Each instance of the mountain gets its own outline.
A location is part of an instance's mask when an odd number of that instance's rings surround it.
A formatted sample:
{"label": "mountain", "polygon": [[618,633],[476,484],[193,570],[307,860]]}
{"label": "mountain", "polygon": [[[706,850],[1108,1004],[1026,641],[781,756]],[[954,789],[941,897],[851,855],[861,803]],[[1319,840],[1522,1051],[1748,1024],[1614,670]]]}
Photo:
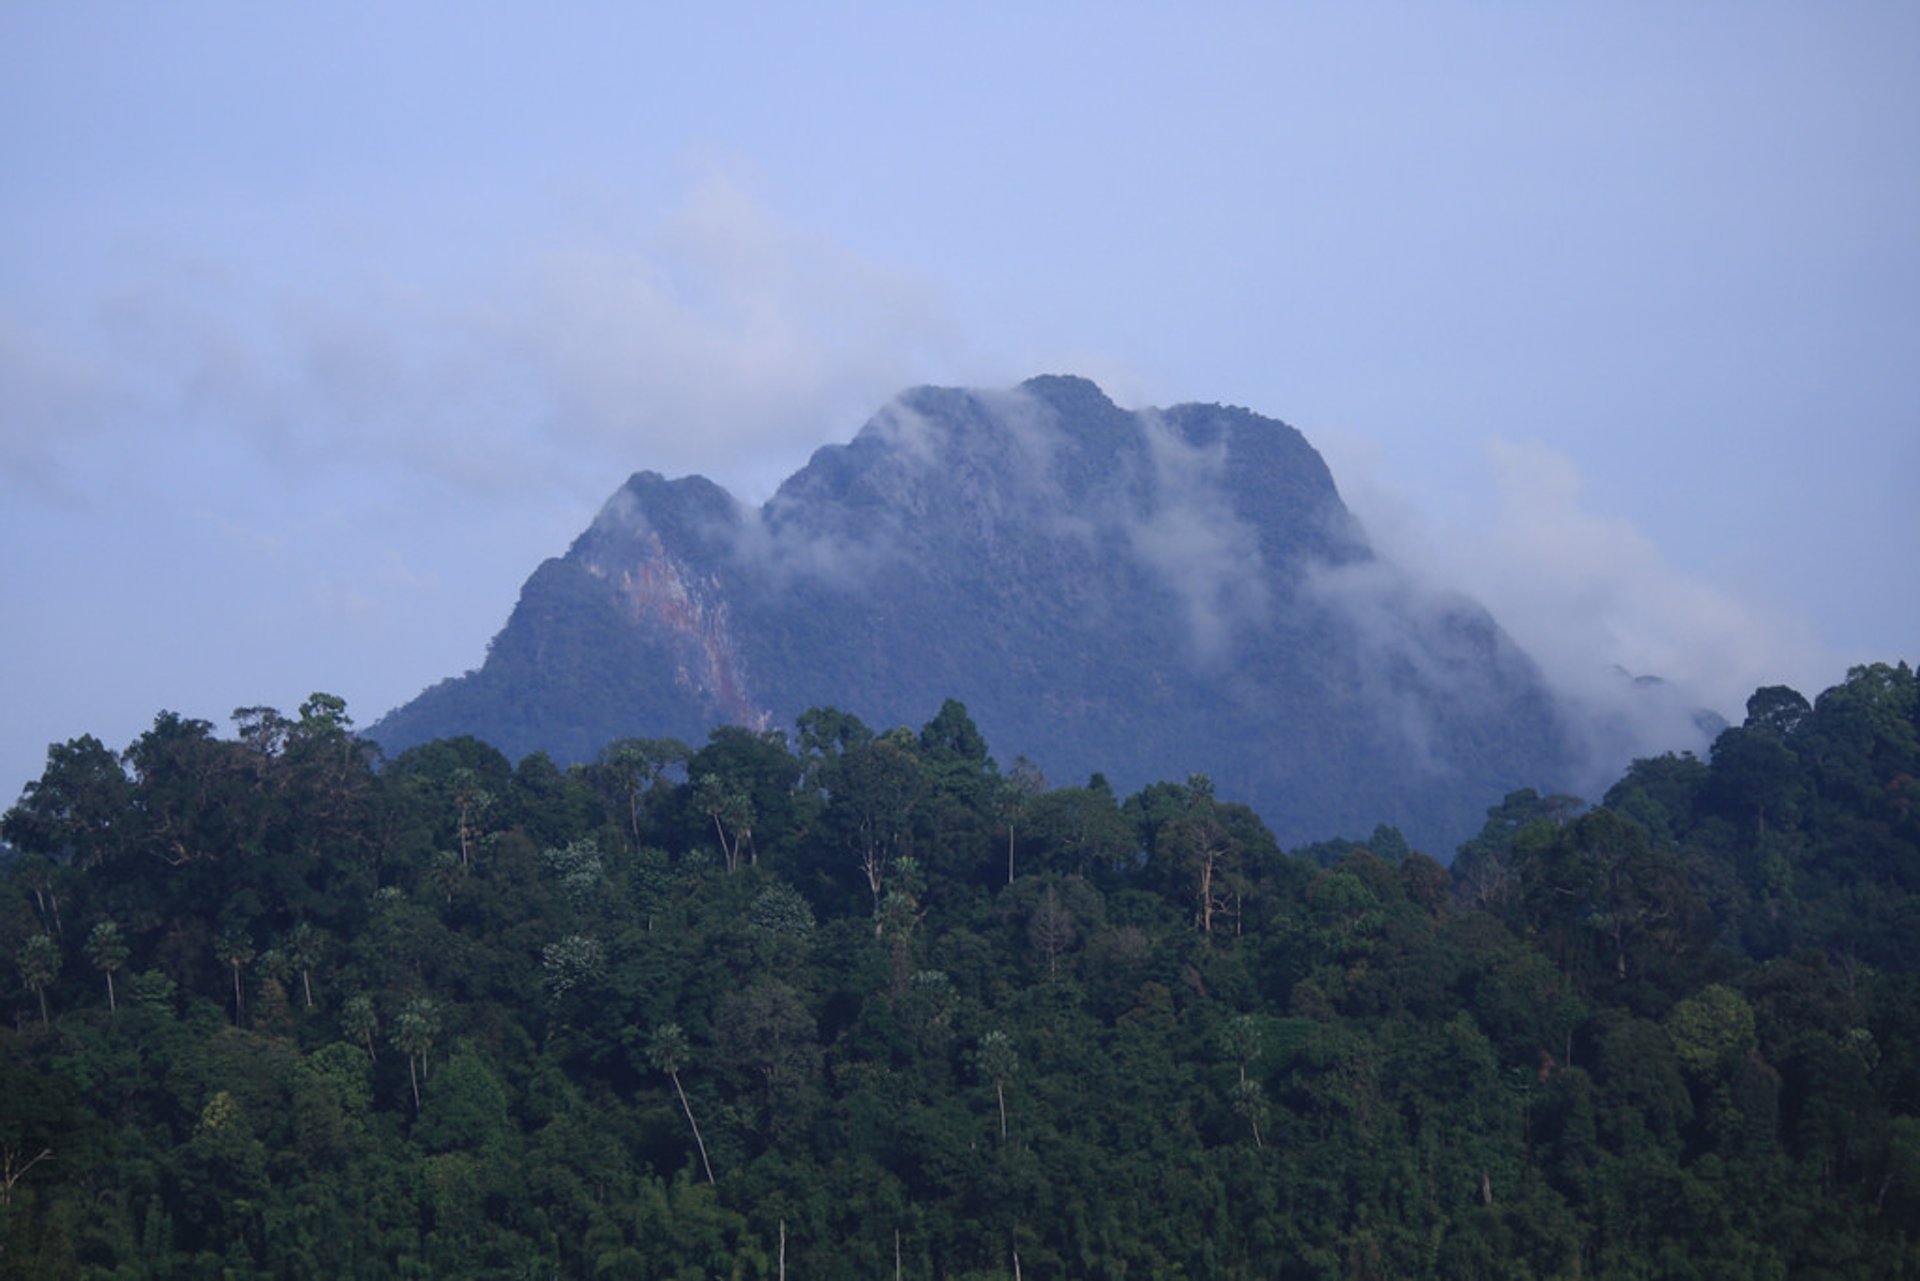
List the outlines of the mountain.
{"label": "mountain", "polygon": [[588,759],[617,737],[671,735],[699,744],[716,723],[786,729],[809,707],[836,706],[879,728],[927,721],[949,696],[962,701],[1003,763],[1022,753],[1058,784],[1104,770],[1118,789],[1205,772],[1222,798],[1247,801],[1288,844],[1396,825],[1418,846],[1446,855],[1510,789],[1563,785],[1572,755],[1554,701],[1530,661],[1474,602],[1425,592],[1372,552],[1320,456],[1294,428],[1241,408],[1198,404],[1127,412],[1083,378],[1044,376],[1006,392],[919,387],[880,410],[848,445],[823,447],[759,509],[703,478],[634,474],[566,553],[536,569],[480,670],[439,683],[368,729],[389,753],[437,737],[472,733],[514,757],[542,749],[562,763]]}

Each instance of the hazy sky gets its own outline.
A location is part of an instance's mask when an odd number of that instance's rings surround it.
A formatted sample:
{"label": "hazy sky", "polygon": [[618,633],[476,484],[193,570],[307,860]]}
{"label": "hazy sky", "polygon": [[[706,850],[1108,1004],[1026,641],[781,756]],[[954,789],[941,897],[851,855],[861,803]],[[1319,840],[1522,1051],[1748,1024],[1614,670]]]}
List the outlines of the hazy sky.
{"label": "hazy sky", "polygon": [[1447,5],[520,5],[4,4],[0,18],[0,806],[41,769],[47,744],[91,732],[119,749],[165,708],[226,724],[232,708],[338,692],[363,724],[440,678],[476,666],[536,563],[561,551],[630,471],[705,472],[754,500],[908,384],[1008,385],[1037,372],[1084,372],[1126,406],[1224,400],[1289,421],[1323,449],[1346,495],[1390,554],[1481,597],[1560,679],[1577,685],[1615,662],[1687,681],[1730,717],[1756,683],[1790,682],[1812,695],[1855,661],[1919,657],[1920,482],[1920,7],[1913,4],[1504,4]]}

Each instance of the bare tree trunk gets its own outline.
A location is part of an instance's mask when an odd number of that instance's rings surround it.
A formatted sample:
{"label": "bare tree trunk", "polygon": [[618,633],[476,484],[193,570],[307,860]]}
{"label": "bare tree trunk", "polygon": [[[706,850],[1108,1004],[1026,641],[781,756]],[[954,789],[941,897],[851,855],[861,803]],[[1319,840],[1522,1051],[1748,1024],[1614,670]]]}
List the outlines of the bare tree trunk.
{"label": "bare tree trunk", "polygon": [[17,1164],[17,1155],[10,1146],[0,1150],[0,1207],[10,1206],[13,1187],[40,1161],[53,1157],[53,1149],[45,1148],[23,1164]]}
{"label": "bare tree trunk", "polygon": [[410,1079],[413,1096],[416,1106],[416,1116],[421,1114],[421,1097],[419,1087],[419,1078],[415,1071],[415,1057],[409,1053],[408,1060]]}
{"label": "bare tree trunk", "polygon": [[693,1133],[705,1173],[710,1185],[716,1182],[711,1169],[706,1149],[688,1100],[676,1071],[670,1074]]}
{"label": "bare tree trunk", "polygon": [[1005,1144],[1007,1137],[1007,1123],[1004,1096],[1004,1087],[1003,1083],[996,1081],[996,1091],[999,1105],[1000,1135],[1001,1144]]}
{"label": "bare tree trunk", "polygon": [[112,970],[105,971],[109,994],[110,1012],[117,1012],[117,1005]]}

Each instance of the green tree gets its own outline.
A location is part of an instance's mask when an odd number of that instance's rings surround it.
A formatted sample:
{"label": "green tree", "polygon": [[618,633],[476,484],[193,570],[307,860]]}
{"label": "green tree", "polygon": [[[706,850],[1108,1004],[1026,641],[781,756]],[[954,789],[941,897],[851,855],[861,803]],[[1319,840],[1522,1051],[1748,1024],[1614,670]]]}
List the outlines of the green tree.
{"label": "green tree", "polygon": [[1264,1149],[1261,1121],[1267,1118],[1268,1110],[1264,1088],[1259,1080],[1244,1077],[1231,1087],[1231,1100],[1234,1113],[1248,1122],[1258,1149]]}
{"label": "green tree", "polygon": [[796,988],[778,979],[763,979],[723,1000],[717,1025],[716,1048],[728,1076],[748,1097],[755,1096],[765,1135],[776,1142],[799,1132],[799,1124],[822,1058],[814,1019]]}
{"label": "green tree", "polygon": [[598,939],[586,935],[572,934],[546,946],[542,953],[542,982],[551,1003],[558,1005],[571,994],[598,982],[605,970],[605,949]]}
{"label": "green tree", "polygon": [[914,811],[926,793],[927,783],[912,736],[900,731],[863,743],[841,755],[828,777],[830,799],[826,817],[853,855],[871,899],[877,937],[888,869],[903,852],[911,833]]}
{"label": "green tree", "polygon": [[29,936],[16,953],[16,963],[23,985],[35,993],[39,1001],[43,1027],[49,1023],[49,1018],[45,990],[57,978],[61,965],[61,956],[58,946],[49,934],[39,933]]}
{"label": "green tree", "polygon": [[1161,865],[1161,875],[1183,887],[1193,906],[1192,923],[1203,935],[1211,935],[1222,920],[1239,922],[1243,897],[1247,887],[1243,863],[1244,845],[1222,808],[1215,800],[1212,781],[1204,775],[1193,775],[1188,780],[1183,811],[1156,832],[1152,852]]}
{"label": "green tree", "polygon": [[448,779],[450,796],[455,812],[455,831],[461,867],[468,870],[472,867],[474,850],[485,831],[484,822],[495,805],[495,795],[484,786],[477,770],[462,766],[454,769]]}
{"label": "green tree", "polygon": [[995,813],[1007,834],[1007,883],[1012,884],[1015,878],[1016,831],[1026,819],[1033,804],[1046,790],[1046,781],[1039,767],[1024,756],[1018,756],[995,796]]}
{"label": "green tree", "polygon": [[348,1036],[365,1044],[371,1061],[378,1061],[374,1038],[378,1028],[378,1018],[373,1000],[367,994],[355,994],[344,1003],[341,1013],[341,1026]]}
{"label": "green tree", "polygon": [[699,778],[695,799],[696,806],[710,818],[718,837],[726,868],[731,873],[741,866],[741,849],[743,842],[751,848],[752,830],[756,816],[751,800],[743,790],[728,787],[717,774],[709,773]]}
{"label": "green tree", "polygon": [[219,935],[215,943],[216,957],[231,969],[234,1006],[234,1021],[237,1027],[244,1015],[244,1002],[241,970],[255,958],[255,946],[252,939],[243,928],[231,927]]}
{"label": "green tree", "polygon": [[612,743],[600,754],[600,775],[617,798],[630,837],[637,846],[642,840],[642,802],[672,766],[686,761],[692,752],[686,743],[670,738],[625,738]]}
{"label": "green tree", "polygon": [[125,963],[129,955],[129,947],[117,924],[110,920],[98,922],[89,935],[85,948],[90,963],[105,976],[111,1011],[118,1012],[113,976]]}
{"label": "green tree", "polygon": [[999,1028],[986,1033],[981,1040],[975,1058],[976,1069],[982,1079],[993,1084],[998,1105],[1000,1142],[1005,1145],[1008,1133],[1005,1085],[1018,1073],[1019,1055],[1007,1033]]}
{"label": "green tree", "polygon": [[299,921],[288,934],[282,949],[290,965],[299,972],[302,981],[305,1009],[314,1009],[311,972],[322,958],[325,940],[321,932],[305,921]]}
{"label": "green tree", "polygon": [[1268,1115],[1264,1089],[1259,1080],[1250,1077],[1247,1070],[1249,1063],[1262,1052],[1261,1036],[1257,1020],[1252,1015],[1240,1015],[1229,1020],[1220,1031],[1220,1048],[1238,1067],[1238,1079],[1230,1088],[1230,1098],[1234,1111],[1249,1123],[1258,1148],[1265,1148],[1260,1123]]}
{"label": "green tree", "polygon": [[440,1016],[437,1004],[428,997],[416,997],[409,1000],[395,1018],[390,1036],[392,1044],[408,1056],[409,1073],[417,1115],[421,1109],[420,1080],[427,1075],[428,1054],[440,1030]]}
{"label": "green tree", "polygon": [[94,868],[116,855],[124,843],[123,827],[133,788],[118,758],[91,735],[48,747],[46,767],[40,778],[26,785],[17,804],[0,817],[0,838],[25,853],[40,855],[83,870]]}

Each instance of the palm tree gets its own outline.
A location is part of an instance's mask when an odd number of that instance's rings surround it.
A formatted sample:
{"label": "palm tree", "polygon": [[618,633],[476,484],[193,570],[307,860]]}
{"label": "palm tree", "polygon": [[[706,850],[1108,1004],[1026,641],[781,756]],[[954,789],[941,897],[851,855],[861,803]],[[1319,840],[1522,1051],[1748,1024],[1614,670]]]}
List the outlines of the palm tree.
{"label": "palm tree", "polygon": [[1018,1070],[1018,1055],[1005,1031],[995,1030],[987,1033],[982,1039],[976,1060],[977,1067],[982,1077],[992,1081],[995,1087],[999,1106],[1000,1140],[1003,1145],[1007,1137],[1007,1122],[1004,1089],[1005,1084]]}
{"label": "palm tree", "polygon": [[[435,1004],[430,998],[416,997],[409,1001],[395,1020],[391,1038],[396,1047],[408,1055],[409,1072],[417,1115],[421,1112],[420,1082],[427,1074],[427,1058],[429,1049],[439,1030],[439,1014]],[[416,1056],[419,1064],[419,1072],[415,1073]]]}
{"label": "palm tree", "polygon": [[650,1039],[647,1052],[649,1061],[654,1068],[670,1077],[682,1104],[695,1140],[709,1184],[715,1181],[703,1140],[678,1074],[689,1053],[689,1046],[683,1031],[677,1023],[666,1023],[657,1028]]}
{"label": "palm tree", "polygon": [[243,989],[241,979],[241,968],[254,959],[255,949],[251,937],[242,929],[234,928],[221,933],[215,944],[216,957],[232,968],[235,1005],[235,1024],[239,1025],[244,1011]]}
{"label": "palm tree", "polygon": [[108,920],[97,923],[91,932],[85,945],[85,951],[90,962],[105,975],[111,1012],[117,1012],[117,1002],[113,976],[115,971],[123,966],[129,955],[129,948],[115,921]]}
{"label": "palm tree", "polygon": [[1252,1015],[1242,1015],[1229,1020],[1221,1030],[1221,1045],[1228,1056],[1237,1062],[1239,1079],[1229,1090],[1232,1109],[1250,1123],[1257,1148],[1265,1148],[1259,1121],[1268,1113],[1261,1081],[1248,1076],[1247,1068],[1250,1061],[1259,1055],[1262,1047],[1259,1026]]}
{"label": "palm tree", "polygon": [[43,933],[30,936],[16,953],[16,962],[23,984],[35,992],[39,1000],[42,1016],[43,1027],[50,1023],[44,989],[57,977],[61,963],[60,951],[50,935]]}
{"label": "palm tree", "polygon": [[369,1052],[370,1060],[377,1062],[374,1035],[378,1029],[377,1014],[372,999],[363,993],[347,999],[342,1009],[341,1016],[342,1029],[351,1037],[364,1043]]}
{"label": "palm tree", "polygon": [[290,932],[283,945],[284,952],[290,964],[301,973],[306,1009],[311,1010],[314,1005],[310,974],[312,968],[319,962],[324,941],[323,936],[307,922],[301,920]]}

